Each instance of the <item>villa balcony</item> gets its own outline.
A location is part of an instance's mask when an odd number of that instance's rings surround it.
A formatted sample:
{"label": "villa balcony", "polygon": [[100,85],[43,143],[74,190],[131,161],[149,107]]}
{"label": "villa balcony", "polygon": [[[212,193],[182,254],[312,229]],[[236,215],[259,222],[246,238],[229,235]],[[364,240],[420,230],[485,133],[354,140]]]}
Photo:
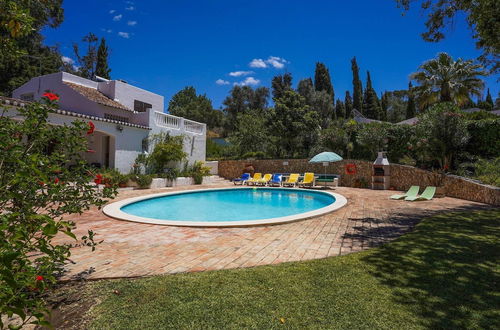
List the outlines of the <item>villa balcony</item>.
{"label": "villa balcony", "polygon": [[176,130],[183,131],[194,134],[198,134],[200,135],[205,133],[205,129],[206,125],[205,124],[179,117],[160,112],[155,111],[155,123],[157,126]]}

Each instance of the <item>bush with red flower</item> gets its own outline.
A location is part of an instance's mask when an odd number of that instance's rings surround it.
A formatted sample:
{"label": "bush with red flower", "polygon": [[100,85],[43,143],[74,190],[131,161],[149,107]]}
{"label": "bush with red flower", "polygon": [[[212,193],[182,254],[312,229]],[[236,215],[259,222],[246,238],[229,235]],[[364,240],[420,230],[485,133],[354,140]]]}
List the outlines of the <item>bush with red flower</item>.
{"label": "bush with red flower", "polygon": [[[87,163],[82,158],[88,148],[86,134],[89,130],[88,122],[76,121],[71,125],[62,126],[49,124],[47,120],[50,112],[54,111],[58,97],[54,94],[45,93],[41,103],[32,103],[14,110],[0,113],[0,187],[0,316],[16,314],[23,320],[23,324],[34,322],[46,326],[47,309],[41,292],[48,290],[55,284],[70,254],[71,243],[54,242],[55,235],[66,235],[80,244],[87,245],[90,249],[95,249],[94,234],[91,230],[84,237],[78,238],[74,235],[75,223],[66,219],[68,214],[80,213],[95,205],[102,206],[107,198],[112,198],[117,193],[114,188],[98,188],[93,180],[100,181],[99,176],[90,177]],[[20,116],[24,117],[22,121],[13,119]],[[0,328],[4,327],[1,320],[6,318],[0,318]]]}

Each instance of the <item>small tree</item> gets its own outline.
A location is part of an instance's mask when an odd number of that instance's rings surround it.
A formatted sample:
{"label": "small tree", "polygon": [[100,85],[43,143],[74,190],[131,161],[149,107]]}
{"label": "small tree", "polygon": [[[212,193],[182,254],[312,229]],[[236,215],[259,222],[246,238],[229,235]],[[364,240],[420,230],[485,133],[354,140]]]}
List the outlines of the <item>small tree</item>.
{"label": "small tree", "polygon": [[452,167],[454,155],[468,142],[470,136],[467,127],[467,122],[456,105],[449,103],[440,103],[430,108],[427,112],[420,116],[419,121],[416,127],[416,147],[422,158],[429,161],[437,161],[439,168],[448,169]]}
{"label": "small tree", "polygon": [[391,124],[385,123],[379,123],[375,122],[373,123],[366,124],[357,132],[357,142],[361,145],[365,147],[370,151],[370,155],[372,158],[376,156],[377,151],[381,151],[387,149],[388,131]]}
{"label": "small tree", "polygon": [[[59,273],[70,255],[71,244],[57,244],[53,240],[56,235],[64,234],[76,240],[74,233],[75,223],[64,219],[67,214],[81,213],[94,205],[103,206],[106,198],[112,198],[116,192],[113,188],[98,189],[92,180],[100,184],[101,176],[94,177],[82,156],[88,149],[85,134],[93,134],[93,124],[75,120],[71,126],[50,125],[47,120],[55,105],[57,95],[45,94],[51,101],[45,99],[44,103],[32,103],[23,108],[18,108],[23,121],[13,120],[5,110],[0,116],[0,219],[0,316],[17,314],[23,321],[23,325],[30,322],[42,325],[48,324],[45,318],[47,312],[41,292],[50,288],[56,281]],[[93,232],[89,231],[80,242],[94,249]],[[0,328],[4,327],[0,318]]]}
{"label": "small tree", "polygon": [[147,142],[153,144],[153,149],[150,155],[145,160],[147,172],[154,173],[164,173],[170,162],[179,162],[185,160],[187,156],[183,149],[184,136],[171,136],[170,134],[161,132],[161,133],[153,135]]}

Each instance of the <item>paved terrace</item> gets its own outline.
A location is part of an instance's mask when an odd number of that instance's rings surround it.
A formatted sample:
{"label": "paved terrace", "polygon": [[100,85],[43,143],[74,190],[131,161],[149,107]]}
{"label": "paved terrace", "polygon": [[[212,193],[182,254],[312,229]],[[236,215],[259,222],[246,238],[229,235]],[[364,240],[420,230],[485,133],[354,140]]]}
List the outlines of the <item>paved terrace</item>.
{"label": "paved terrace", "polygon": [[[116,220],[108,217],[95,207],[82,215],[71,217],[77,224],[76,236],[83,236],[90,228],[97,234],[96,241],[103,241],[93,253],[88,247],[73,247],[71,259],[74,263],[68,265],[65,279],[86,278],[94,279],[103,278],[132,277],[172,273],[201,271],[255,266],[344,255],[377,246],[393,239],[410,230],[422,217],[445,211],[460,211],[488,207],[483,204],[446,197],[422,202],[391,201],[388,197],[396,192],[339,187],[335,191],[345,196],[349,203],[343,208],[332,213],[315,218],[281,225],[238,228],[209,228],[177,227],[145,224]],[[192,186],[186,187],[128,191],[120,192],[116,200],[147,194],[169,191],[177,191],[196,188]],[[225,184],[216,186],[198,186],[197,189],[229,186]],[[61,236],[60,241],[71,242]]]}

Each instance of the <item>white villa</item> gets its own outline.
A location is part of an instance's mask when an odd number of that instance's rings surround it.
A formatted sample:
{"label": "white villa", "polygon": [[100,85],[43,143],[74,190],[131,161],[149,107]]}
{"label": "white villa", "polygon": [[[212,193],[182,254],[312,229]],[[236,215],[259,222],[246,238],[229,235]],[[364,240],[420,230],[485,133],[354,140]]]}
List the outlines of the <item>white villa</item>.
{"label": "white villa", "polygon": [[131,85],[119,80],[107,80],[93,81],[63,72],[59,72],[34,78],[13,92],[13,98],[0,98],[0,105],[13,106],[14,112],[16,107],[23,106],[23,103],[40,99],[46,91],[59,95],[59,110],[49,115],[49,121],[54,124],[69,124],[76,119],[94,122],[96,132],[89,137],[89,148],[96,152],[85,155],[87,161],[95,166],[115,168],[124,173],[129,173],[136,158],[139,154],[147,152],[148,147],[143,141],[152,134],[167,132],[172,135],[184,135],[184,150],[188,155],[189,163],[199,160],[204,161],[206,152],[206,128],[205,124],[174,116],[164,113],[164,97]]}

